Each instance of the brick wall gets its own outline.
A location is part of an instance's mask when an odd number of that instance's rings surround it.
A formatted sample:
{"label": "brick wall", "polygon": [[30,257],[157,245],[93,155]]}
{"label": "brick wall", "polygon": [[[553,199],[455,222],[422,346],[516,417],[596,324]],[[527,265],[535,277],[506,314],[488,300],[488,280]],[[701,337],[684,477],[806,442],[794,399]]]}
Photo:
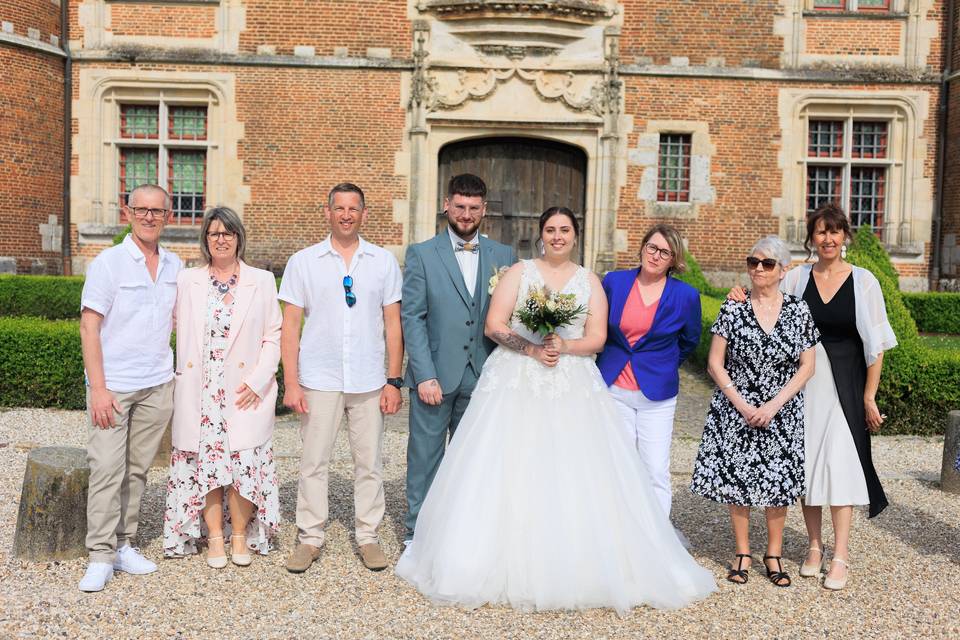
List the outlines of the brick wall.
{"label": "brick wall", "polygon": [[901,54],[901,42],[905,21],[897,19],[882,20],[874,19],[843,19],[808,17],[806,21],[806,53],[824,55],[868,55],[895,56]]}
{"label": "brick wall", "polygon": [[217,9],[214,5],[200,5],[194,6],[179,4],[127,4],[117,3],[110,6],[111,16],[111,31],[116,36],[156,36],[182,38],[208,38],[215,35],[215,17]]}
{"label": "brick wall", "polygon": [[323,11],[312,7],[317,3],[285,0],[248,0],[244,3],[246,8],[246,28],[240,35],[240,51],[254,53],[259,45],[274,45],[278,54],[292,55],[294,47],[299,45],[314,46],[317,56],[332,56],[336,47],[347,47],[349,56],[365,56],[368,47],[389,47],[393,58],[406,58],[410,56],[412,41],[412,26],[407,16],[407,2],[403,0],[323,0]]}
{"label": "brick wall", "polygon": [[[949,101],[950,112],[947,129],[947,137],[945,161],[945,176],[943,188],[943,214],[941,230],[942,237],[951,234],[955,234],[955,247],[960,247],[960,82],[955,81],[950,84]],[[950,265],[941,276],[955,278],[960,277],[960,264],[950,259]]]}
{"label": "brick wall", "polygon": [[732,3],[727,0],[663,0],[655,2],[640,0],[622,0],[624,20],[621,43],[622,61],[627,64],[636,63],[638,58],[652,58],[655,64],[667,64],[671,56],[687,56],[691,65],[704,65],[709,57],[724,57],[726,66],[756,65],[773,68],[779,67],[779,57],[783,50],[783,38],[774,34],[773,22],[780,9],[778,0],[754,0],[748,3]]}
{"label": "brick wall", "polygon": [[16,256],[18,272],[56,272],[60,267],[59,251],[43,251],[38,225],[48,222],[48,216],[62,214],[63,64],[59,58],[21,48],[0,44],[0,122],[0,249],[0,256]]}
{"label": "brick wall", "polygon": [[17,0],[0,3],[0,21],[13,23],[15,34],[24,37],[28,37],[28,29],[36,29],[40,31],[40,38],[43,42],[50,43],[50,35],[60,37],[60,5],[50,0]]}
{"label": "brick wall", "polygon": [[[634,132],[628,139],[629,148],[636,147],[639,135],[645,132],[647,119],[701,121],[709,123],[710,142],[717,148],[711,159],[711,184],[716,190],[715,203],[699,205],[697,219],[657,219],[646,216],[646,202],[638,199],[642,167],[628,166],[626,186],[621,192],[617,227],[627,232],[628,249],[616,255],[619,265],[635,264],[643,234],[652,224],[662,221],[676,226],[688,241],[690,250],[705,270],[739,271],[743,257],[756,240],[765,235],[779,233],[779,221],[771,213],[772,199],[782,197],[782,172],[778,165],[781,130],[776,106],[781,85],[771,82],[694,78],[672,78],[668,81],[658,78],[631,76],[625,82],[625,112],[634,117]],[[934,179],[936,118],[932,117],[924,125],[928,145],[923,177]],[[823,84],[812,87],[880,91],[886,88],[902,90],[902,86],[834,86]],[[903,275],[926,275],[926,265],[901,265]],[[937,104],[937,87],[923,86],[917,88],[931,92],[930,105]],[[801,84],[790,84],[791,88],[802,88]]]}

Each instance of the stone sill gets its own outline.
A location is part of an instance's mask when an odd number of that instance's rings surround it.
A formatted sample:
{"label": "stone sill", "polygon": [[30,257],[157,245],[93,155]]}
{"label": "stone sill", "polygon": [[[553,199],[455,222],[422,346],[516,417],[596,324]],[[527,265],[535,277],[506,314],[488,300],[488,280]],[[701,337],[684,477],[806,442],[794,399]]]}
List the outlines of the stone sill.
{"label": "stone sill", "polygon": [[[118,224],[86,223],[77,223],[79,244],[100,244],[112,242],[113,238],[124,229],[126,225]],[[199,242],[199,235],[200,225],[188,226],[171,225],[165,227],[161,235],[161,241],[178,244],[194,244]]]}
{"label": "stone sill", "polygon": [[887,20],[905,20],[909,17],[909,13],[905,12],[883,11],[839,11],[817,10],[804,10],[802,14],[804,18],[850,19]]}
{"label": "stone sill", "polygon": [[222,0],[103,0],[107,3],[124,4],[146,3],[153,4],[168,4],[172,5],[183,4],[200,4],[219,5]]}
{"label": "stone sill", "polygon": [[[892,246],[884,245],[884,248],[888,253],[893,261],[913,261],[924,256],[924,248],[923,243],[913,243],[908,245],[898,246]],[[787,246],[794,258],[806,259],[807,251],[803,246],[802,242],[786,242]]]}
{"label": "stone sill", "polygon": [[413,69],[413,64],[407,60],[397,59],[324,56],[308,56],[257,54],[226,54],[211,50],[185,49],[162,49],[153,47],[127,46],[109,49],[91,50],[75,50],[72,57],[75,61],[88,62],[141,62],[251,66],[392,69]]}

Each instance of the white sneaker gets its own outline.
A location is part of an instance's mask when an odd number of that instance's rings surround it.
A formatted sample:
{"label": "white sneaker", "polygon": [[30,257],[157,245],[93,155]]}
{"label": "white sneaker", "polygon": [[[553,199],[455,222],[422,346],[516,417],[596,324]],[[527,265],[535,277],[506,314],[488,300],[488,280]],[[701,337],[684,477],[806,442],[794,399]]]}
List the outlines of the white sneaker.
{"label": "white sneaker", "polygon": [[131,547],[130,545],[126,545],[118,549],[112,569],[136,575],[142,575],[151,573],[157,570],[157,565],[143,557],[139,552],[138,548]]}
{"label": "white sneaker", "polygon": [[98,592],[102,590],[107,582],[113,578],[114,570],[112,566],[108,563],[100,562],[90,562],[84,576],[79,584],[79,590],[86,592]]}

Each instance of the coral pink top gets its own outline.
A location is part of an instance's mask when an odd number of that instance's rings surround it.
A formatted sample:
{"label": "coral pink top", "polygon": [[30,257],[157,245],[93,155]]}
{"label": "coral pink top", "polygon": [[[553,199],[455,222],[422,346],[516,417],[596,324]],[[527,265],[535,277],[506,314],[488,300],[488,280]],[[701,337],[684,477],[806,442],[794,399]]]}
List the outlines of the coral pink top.
{"label": "coral pink top", "polygon": [[[626,301],[621,319],[620,328],[629,343],[633,345],[648,333],[652,325],[660,300],[659,298],[649,305],[644,304],[639,288],[639,284],[636,280]],[[640,389],[629,360],[613,384],[618,387],[627,390],[636,391]]]}

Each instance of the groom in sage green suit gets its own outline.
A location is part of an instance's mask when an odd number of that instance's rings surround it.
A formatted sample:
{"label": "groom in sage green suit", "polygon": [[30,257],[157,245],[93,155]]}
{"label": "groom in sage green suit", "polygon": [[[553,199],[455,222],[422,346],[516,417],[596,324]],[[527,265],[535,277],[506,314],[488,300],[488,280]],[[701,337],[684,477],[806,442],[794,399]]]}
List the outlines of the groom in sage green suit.
{"label": "groom in sage green suit", "polygon": [[405,521],[407,541],[412,540],[419,511],[444,454],[448,435],[452,437],[468,404],[484,363],[495,344],[484,336],[484,324],[489,302],[489,278],[502,267],[512,265],[516,260],[513,248],[481,236],[478,231],[486,209],[486,185],[478,176],[461,173],[450,180],[444,206],[449,225],[432,239],[410,246],[406,254],[402,292],[401,317],[408,363],[404,384],[411,388],[410,401],[406,488],[408,511]]}

